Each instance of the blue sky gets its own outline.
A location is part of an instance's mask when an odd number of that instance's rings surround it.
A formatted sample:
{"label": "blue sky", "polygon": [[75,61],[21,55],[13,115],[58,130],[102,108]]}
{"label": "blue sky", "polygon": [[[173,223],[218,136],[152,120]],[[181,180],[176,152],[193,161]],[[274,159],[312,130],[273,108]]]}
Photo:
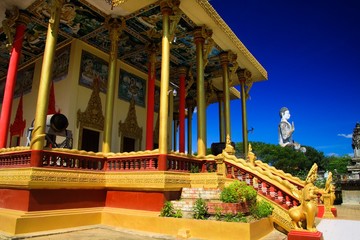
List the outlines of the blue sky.
{"label": "blue sky", "polygon": [[[250,91],[251,99],[247,101],[248,128],[254,128],[254,132],[249,134],[249,141],[259,141],[274,144],[278,143],[277,127],[280,120],[279,113],[280,108],[284,106],[289,108],[291,115],[290,121],[294,121],[295,125],[294,140],[303,145],[311,146],[327,155],[336,154],[341,156],[347,154],[354,154],[351,145],[351,135],[356,124],[360,119],[360,0],[294,0],[290,1],[280,0],[243,0],[239,1],[227,0],[211,0],[210,2],[238,37],[267,71],[269,77],[267,81],[255,83]],[[231,123],[232,141],[237,142],[242,141],[241,116],[241,103],[239,99],[231,102]],[[218,132],[213,126],[218,126],[218,117],[213,117],[218,111],[218,107],[215,103],[207,108],[207,145],[219,141]],[[196,146],[197,132],[193,132],[193,142]],[[192,125],[196,128],[196,114]]]}

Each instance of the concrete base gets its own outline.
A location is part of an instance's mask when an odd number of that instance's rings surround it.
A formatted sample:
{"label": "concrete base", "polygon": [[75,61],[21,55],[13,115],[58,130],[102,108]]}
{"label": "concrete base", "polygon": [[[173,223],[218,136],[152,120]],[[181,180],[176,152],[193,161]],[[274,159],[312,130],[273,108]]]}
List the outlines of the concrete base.
{"label": "concrete base", "polygon": [[80,209],[26,212],[16,210],[0,209],[0,230],[11,236],[37,232],[65,229],[93,225],[101,225],[141,231],[169,235],[176,237],[185,236],[194,238],[209,239],[236,239],[240,236],[244,239],[252,240],[259,239],[269,234],[273,229],[272,222],[269,217],[252,223],[242,223],[224,222],[209,220],[184,219],[159,217],[159,212],[111,208],[94,208],[84,209]]}

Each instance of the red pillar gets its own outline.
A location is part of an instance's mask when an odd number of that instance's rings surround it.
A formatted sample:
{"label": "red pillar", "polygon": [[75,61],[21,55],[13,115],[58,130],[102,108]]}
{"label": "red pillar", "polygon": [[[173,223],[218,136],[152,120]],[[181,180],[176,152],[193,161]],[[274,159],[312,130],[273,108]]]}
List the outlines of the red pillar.
{"label": "red pillar", "polygon": [[185,94],[186,96],[185,90],[186,92],[185,86],[186,68],[182,66],[179,70],[179,152],[185,153]]}
{"label": "red pillar", "polygon": [[21,53],[22,44],[26,28],[26,24],[23,22],[18,22],[11,52],[11,56],[10,58],[5,87],[3,102],[1,111],[0,128],[0,148],[5,148],[7,140],[12,106],[14,92],[19,61]]}
{"label": "red pillar", "polygon": [[152,150],[153,148],[153,136],[154,116],[154,112],[155,90],[155,84],[156,72],[155,68],[156,58],[156,53],[153,49],[150,53],[148,72],[148,87],[147,104],[148,102],[147,111],[146,132],[146,150]]}

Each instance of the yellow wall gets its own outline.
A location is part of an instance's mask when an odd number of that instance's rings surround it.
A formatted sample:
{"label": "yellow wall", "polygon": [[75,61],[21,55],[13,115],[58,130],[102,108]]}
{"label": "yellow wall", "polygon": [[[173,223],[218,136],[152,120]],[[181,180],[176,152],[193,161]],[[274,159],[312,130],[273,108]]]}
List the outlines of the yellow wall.
{"label": "yellow wall", "polygon": [[[82,50],[89,52],[108,62],[109,55],[79,40],[74,39],[71,44],[70,60],[68,74],[65,79],[54,83],[55,92],[56,110],[60,109],[62,114],[66,115],[69,121],[68,130],[71,130],[73,134],[73,148],[78,148],[79,130],[76,125],[77,123],[77,110],[84,112],[86,108],[93,90],[79,85],[79,80],[81,57]],[[116,75],[115,99],[114,104],[112,141],[111,152],[120,152],[120,138],[118,134],[119,125],[119,121],[124,122],[129,108],[129,102],[118,99],[118,86],[119,82],[120,68],[125,70],[142,78],[147,81],[147,74],[140,71],[118,60],[117,66],[118,68]],[[23,96],[23,117],[26,121],[26,128],[22,137],[20,145],[24,146],[26,143],[26,138],[27,130],[30,126],[35,116],[36,106],[42,62],[42,57],[35,61],[33,84],[31,92]],[[135,105],[138,125],[143,128],[143,135],[140,150],[144,150],[146,141],[146,108]],[[16,98],[13,102],[10,124],[14,122],[16,112],[20,98]],[[105,115],[105,103],[106,95],[100,92],[100,96],[102,105],[103,115]],[[99,147],[101,152],[102,133],[101,132]],[[154,129],[157,119],[157,113],[155,113],[154,120]],[[11,138],[9,133],[8,139]]]}

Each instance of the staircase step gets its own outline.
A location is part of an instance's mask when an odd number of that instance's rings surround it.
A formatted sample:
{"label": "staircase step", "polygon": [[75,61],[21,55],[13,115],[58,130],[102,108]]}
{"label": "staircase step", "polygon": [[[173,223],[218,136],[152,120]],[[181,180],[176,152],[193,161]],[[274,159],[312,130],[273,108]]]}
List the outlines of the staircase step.
{"label": "staircase step", "polygon": [[196,199],[201,198],[207,200],[216,200],[220,199],[220,195],[221,191],[220,189],[213,189],[195,188],[183,188],[182,190],[181,199]]}

